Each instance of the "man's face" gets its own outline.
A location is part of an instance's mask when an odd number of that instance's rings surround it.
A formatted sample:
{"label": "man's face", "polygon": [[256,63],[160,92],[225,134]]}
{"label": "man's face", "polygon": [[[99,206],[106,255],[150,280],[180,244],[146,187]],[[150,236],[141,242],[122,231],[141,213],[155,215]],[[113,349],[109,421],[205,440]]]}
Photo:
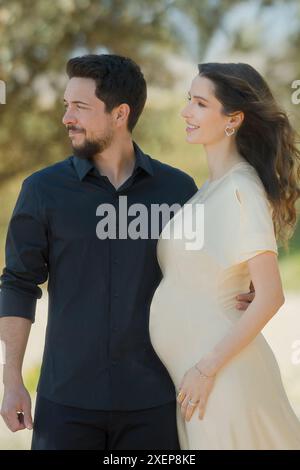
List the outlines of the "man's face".
{"label": "man's face", "polygon": [[62,121],[69,133],[74,154],[81,158],[90,159],[95,155],[104,151],[112,143],[114,130],[112,115],[105,111],[105,103],[95,96],[96,84],[93,79],[86,78],[72,77],[68,83],[64,95],[65,113]]}

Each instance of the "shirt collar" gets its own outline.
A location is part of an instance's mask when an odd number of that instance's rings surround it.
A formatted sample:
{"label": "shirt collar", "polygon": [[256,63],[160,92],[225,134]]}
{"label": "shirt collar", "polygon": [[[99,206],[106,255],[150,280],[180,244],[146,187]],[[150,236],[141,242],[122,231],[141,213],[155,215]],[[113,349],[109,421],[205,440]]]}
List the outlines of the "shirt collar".
{"label": "shirt collar", "polygon": [[152,177],[154,173],[151,161],[151,158],[147,155],[143,153],[143,152],[135,142],[133,142],[133,143],[136,159],[134,170],[134,172],[137,168],[141,168]]}
{"label": "shirt collar", "polygon": [[80,158],[76,156],[73,156],[73,160],[76,171],[79,178],[82,181],[89,171],[91,171],[94,167],[93,163],[91,160]]}
{"label": "shirt collar", "polygon": [[[135,163],[134,172],[139,168],[140,168],[153,177],[153,170],[150,157],[142,152],[138,145],[134,141],[133,143],[136,159]],[[89,172],[95,168],[93,162],[87,159],[83,159],[76,156],[73,157],[74,164],[78,177],[82,181]]]}

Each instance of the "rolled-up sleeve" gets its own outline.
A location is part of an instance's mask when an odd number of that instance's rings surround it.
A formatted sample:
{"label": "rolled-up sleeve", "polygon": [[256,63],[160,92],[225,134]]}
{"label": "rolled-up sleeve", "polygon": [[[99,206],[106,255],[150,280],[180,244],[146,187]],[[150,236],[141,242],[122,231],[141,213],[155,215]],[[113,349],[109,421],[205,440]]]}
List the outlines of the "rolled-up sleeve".
{"label": "rolled-up sleeve", "polygon": [[15,207],[9,224],[6,242],[6,265],[0,279],[0,317],[11,316],[23,317],[29,319],[34,322],[37,299],[42,297],[42,291],[39,286],[47,280],[48,276],[48,245],[47,226],[44,213],[41,206],[36,181],[31,176],[24,181]]}

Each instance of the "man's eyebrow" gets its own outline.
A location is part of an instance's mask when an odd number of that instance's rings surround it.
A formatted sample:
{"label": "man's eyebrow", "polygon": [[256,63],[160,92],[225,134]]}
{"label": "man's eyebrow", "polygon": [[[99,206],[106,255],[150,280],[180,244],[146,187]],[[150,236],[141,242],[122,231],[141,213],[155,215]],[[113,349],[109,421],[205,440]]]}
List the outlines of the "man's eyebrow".
{"label": "man's eyebrow", "polygon": [[[89,106],[91,105],[88,103],[86,103],[82,101],[77,100],[75,101],[71,101],[71,103],[79,104],[83,104]],[[63,99],[64,103],[67,103],[67,100],[65,99]]]}
{"label": "man's eyebrow", "polygon": [[[200,99],[204,100],[204,101],[208,102],[208,100],[201,96],[195,95],[193,95],[193,98]],[[191,96],[191,94],[192,93],[188,92],[189,96]]]}

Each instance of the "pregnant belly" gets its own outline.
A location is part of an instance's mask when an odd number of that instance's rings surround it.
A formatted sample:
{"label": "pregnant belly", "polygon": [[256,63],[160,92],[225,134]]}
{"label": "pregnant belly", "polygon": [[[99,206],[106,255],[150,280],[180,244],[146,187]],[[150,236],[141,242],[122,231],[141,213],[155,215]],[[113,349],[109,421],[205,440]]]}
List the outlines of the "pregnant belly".
{"label": "pregnant belly", "polygon": [[184,291],[177,285],[162,281],[155,293],[150,308],[149,328],[150,338],[154,349],[161,360],[167,368],[171,376],[173,371],[184,370],[195,362],[199,361],[204,354],[210,351],[213,346],[227,333],[232,324],[222,313],[218,307],[216,300],[198,290],[198,292]]}

